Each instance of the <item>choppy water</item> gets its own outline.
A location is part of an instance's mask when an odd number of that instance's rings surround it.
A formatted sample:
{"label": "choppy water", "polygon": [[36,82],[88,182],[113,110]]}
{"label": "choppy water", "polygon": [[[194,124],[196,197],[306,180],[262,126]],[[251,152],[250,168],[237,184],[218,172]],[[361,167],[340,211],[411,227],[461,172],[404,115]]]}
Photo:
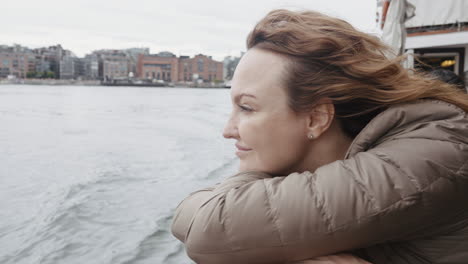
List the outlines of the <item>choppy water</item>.
{"label": "choppy water", "polygon": [[229,90],[156,88],[29,86],[0,86],[0,264],[68,263],[125,264],[136,263],[190,263],[181,244],[172,237],[169,230],[173,211],[179,202],[192,191],[213,184],[234,173],[237,166],[233,143],[222,138],[221,132],[230,110]]}

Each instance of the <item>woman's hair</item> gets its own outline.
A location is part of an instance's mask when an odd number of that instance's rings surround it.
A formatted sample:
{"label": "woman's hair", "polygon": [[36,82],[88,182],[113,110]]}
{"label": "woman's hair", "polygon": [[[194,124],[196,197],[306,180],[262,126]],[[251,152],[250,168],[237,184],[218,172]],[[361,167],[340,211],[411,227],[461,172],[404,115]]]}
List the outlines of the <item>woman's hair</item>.
{"label": "woman's hair", "polygon": [[404,57],[399,57],[392,60],[385,56],[392,50],[375,37],[354,29],[348,22],[313,11],[306,11],[298,12],[280,9],[271,11],[256,25],[247,38],[247,48],[258,48],[271,51],[285,57],[287,61],[287,73],[285,83],[289,97],[289,106],[296,112],[308,111],[316,104],[319,99],[326,98],[330,99],[334,105],[336,116],[346,134],[353,138],[362,130],[367,123],[379,113],[392,105],[425,98],[438,99],[454,104],[468,112],[468,96],[451,85],[429,78],[421,73],[409,72],[400,65]]}
{"label": "woman's hair", "polygon": [[438,68],[439,69],[432,70],[430,73],[433,77],[446,83],[452,84],[466,92],[465,84],[463,80],[456,74],[452,71],[446,69],[442,69]]}

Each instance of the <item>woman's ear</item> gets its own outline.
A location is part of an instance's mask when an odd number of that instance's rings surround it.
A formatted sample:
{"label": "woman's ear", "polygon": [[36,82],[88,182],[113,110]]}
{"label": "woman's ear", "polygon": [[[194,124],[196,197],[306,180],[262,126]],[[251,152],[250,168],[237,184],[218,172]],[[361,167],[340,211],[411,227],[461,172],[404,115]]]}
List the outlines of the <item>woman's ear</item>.
{"label": "woman's ear", "polygon": [[335,115],[335,109],[333,104],[330,99],[320,99],[316,105],[312,108],[308,115],[308,123],[307,125],[308,135],[307,135],[309,139],[314,139],[320,137],[324,132],[328,130],[332,123]]}

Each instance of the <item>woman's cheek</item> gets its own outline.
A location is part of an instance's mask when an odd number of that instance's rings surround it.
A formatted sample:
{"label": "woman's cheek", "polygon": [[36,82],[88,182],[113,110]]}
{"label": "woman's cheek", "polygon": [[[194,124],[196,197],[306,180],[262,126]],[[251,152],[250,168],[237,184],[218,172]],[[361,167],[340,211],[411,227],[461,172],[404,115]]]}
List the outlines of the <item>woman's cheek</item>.
{"label": "woman's cheek", "polygon": [[238,129],[240,137],[242,142],[248,146],[246,147],[253,148],[258,143],[259,137],[256,136],[260,133],[261,133],[261,128],[255,118],[245,117],[244,117],[240,120],[239,124]]}

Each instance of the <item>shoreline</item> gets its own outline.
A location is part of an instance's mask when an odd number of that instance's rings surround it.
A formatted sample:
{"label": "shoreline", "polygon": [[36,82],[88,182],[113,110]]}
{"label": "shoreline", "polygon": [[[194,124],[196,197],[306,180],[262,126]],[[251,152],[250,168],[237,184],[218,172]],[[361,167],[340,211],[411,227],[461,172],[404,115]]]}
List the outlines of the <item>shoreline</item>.
{"label": "shoreline", "polygon": [[71,80],[49,79],[0,79],[0,85],[35,85],[39,86],[43,85],[56,86],[87,86],[120,87],[130,87],[153,88],[198,88],[229,89],[230,87],[224,86],[224,83],[217,84],[209,83],[201,83],[197,84],[191,83],[171,83],[166,85],[136,84],[128,83],[115,85],[102,83],[101,81],[97,80]]}

